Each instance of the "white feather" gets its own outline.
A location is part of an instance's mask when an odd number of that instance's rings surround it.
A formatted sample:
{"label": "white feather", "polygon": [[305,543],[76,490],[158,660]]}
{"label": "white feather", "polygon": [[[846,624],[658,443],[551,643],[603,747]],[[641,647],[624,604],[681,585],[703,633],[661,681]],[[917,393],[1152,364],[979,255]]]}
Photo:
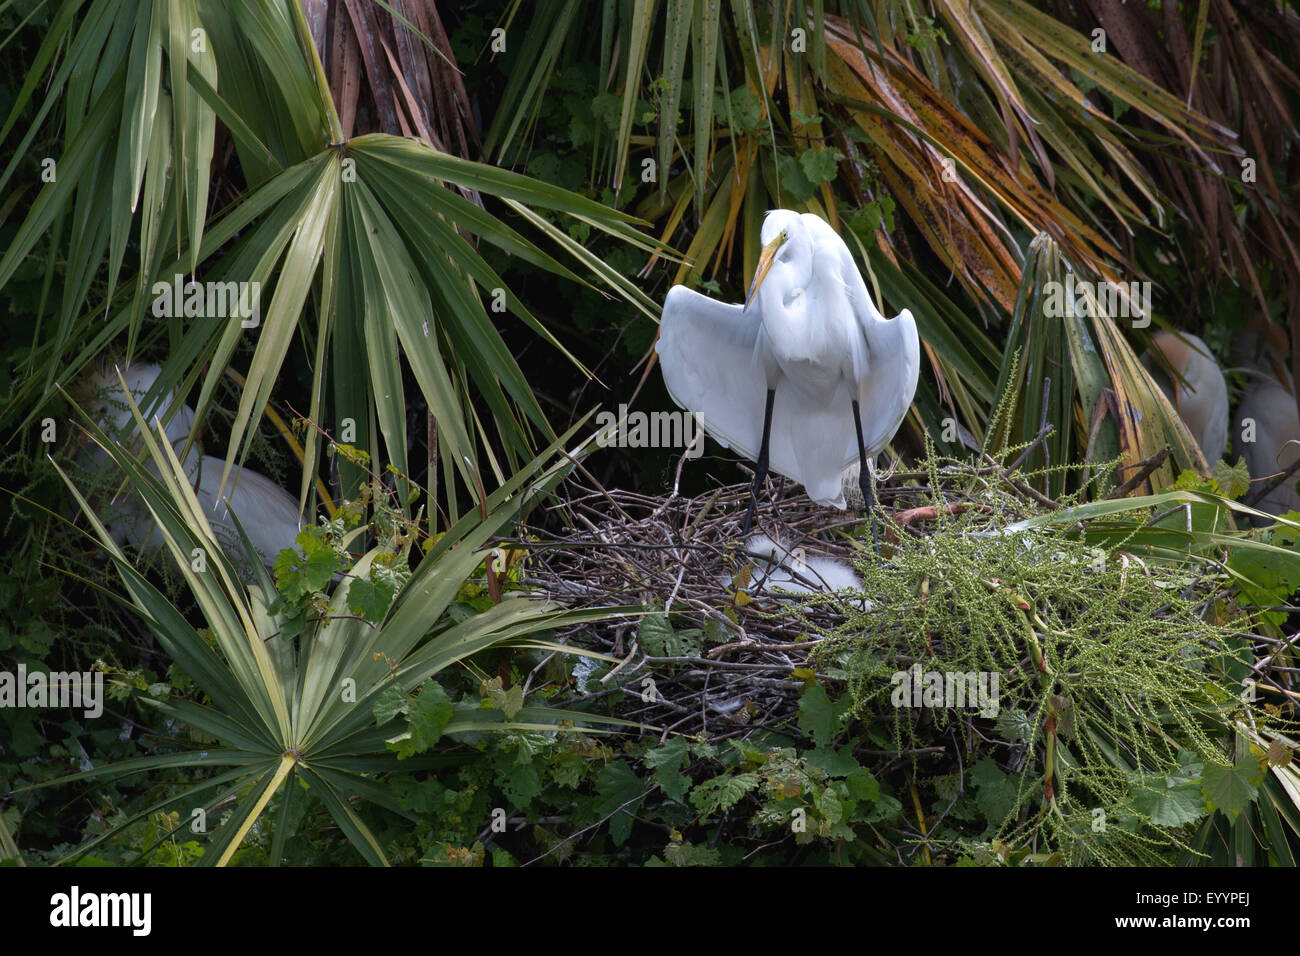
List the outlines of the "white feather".
{"label": "white feather", "polygon": [[[1253,440],[1240,443],[1252,479],[1266,479],[1289,467],[1300,455],[1300,420],[1294,395],[1275,378],[1270,376],[1253,381],[1243,396],[1236,413],[1239,435],[1246,431],[1249,422],[1254,431]],[[1274,515],[1281,515],[1291,511],[1300,511],[1300,495],[1296,489],[1297,476],[1293,475],[1263,497],[1256,505],[1258,509]]]}
{"label": "white feather", "polygon": [[847,247],[824,221],[813,215],[777,209],[767,215],[761,235],[765,246],[784,231],[789,235],[749,308],[717,302],[679,285],[671,289],[665,301],[657,350],[669,393],[678,405],[701,416],[705,431],[722,444],[755,461],[760,450],[767,389],[775,389],[769,452],[770,470],[799,482],[815,502],[845,508],[841,486],[843,469],[860,458],[851,403],[856,397],[862,412],[862,441],[868,457],[874,457],[891,441],[913,400],[920,368],[919,338],[909,310],[888,321],[875,308]]}
{"label": "white feather", "polygon": [[751,593],[765,592],[806,593],[849,590],[862,591],[862,583],[855,571],[845,563],[826,556],[808,556],[800,549],[793,550],[765,535],[759,534],[750,537],[746,543],[746,551],[754,560]]}
{"label": "white feather", "polygon": [[[217,492],[225,460],[212,456],[200,456],[192,476],[196,498],[215,539],[225,554],[239,565],[245,552],[232,513],[237,516],[264,565],[273,565],[282,549],[295,549],[295,537],[301,529],[296,498],[268,478],[249,468],[233,472],[225,491],[219,498]],[[124,530],[128,541],[139,551],[155,551],[164,548],[165,540],[142,502]]]}
{"label": "white feather", "polygon": [[[123,443],[131,441],[136,432],[134,419],[122,391],[116,367],[95,373],[89,380],[92,397],[88,409],[109,437]],[[122,376],[146,423],[153,427],[155,420],[165,419],[176,401],[175,392],[161,395],[146,403],[145,399],[161,371],[157,364],[134,364],[122,369]],[[164,426],[165,433],[179,456],[193,426],[194,412],[187,404],[181,403]],[[86,460],[91,467],[103,467],[107,461],[107,455],[96,446],[88,450]],[[192,448],[188,460],[197,454]]]}
{"label": "white feather", "polygon": [[[181,462],[215,539],[227,555],[240,565],[244,552],[231,511],[237,515],[263,564],[272,565],[283,548],[294,548],[296,535],[301,529],[296,498],[268,478],[248,467],[233,473],[223,496],[216,495],[225,461],[202,454],[192,443]],[[117,544],[129,543],[137,552],[159,551],[166,543],[144,502],[128,490],[104,507],[101,516]],[[95,395],[90,409],[111,439],[129,445],[136,436],[135,422],[124,399],[115,369],[93,375],[90,383]],[[136,404],[142,403],[161,371],[158,365],[139,364],[123,369],[123,377]],[[179,457],[194,423],[194,411],[183,402],[163,428]],[[177,399],[173,392],[141,406],[142,413],[149,424],[164,417]],[[83,465],[100,470],[108,464],[107,454],[96,446],[85,453]],[[150,463],[149,470],[157,476],[157,469]]]}
{"label": "white feather", "polygon": [[1174,385],[1149,354],[1143,356],[1143,363],[1153,374],[1166,396],[1173,403],[1211,466],[1221,458],[1226,448],[1229,428],[1229,405],[1226,381],[1220,368],[1202,339],[1192,334],[1161,332],[1154,337],[1153,345],[1162,352],[1185,382],[1175,393]]}

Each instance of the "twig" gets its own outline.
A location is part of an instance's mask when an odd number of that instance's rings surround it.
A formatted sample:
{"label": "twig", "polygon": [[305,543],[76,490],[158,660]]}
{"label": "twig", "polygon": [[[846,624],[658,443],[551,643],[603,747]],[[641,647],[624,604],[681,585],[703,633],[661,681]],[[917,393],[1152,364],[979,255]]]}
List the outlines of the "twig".
{"label": "twig", "polygon": [[1035,437],[1014,462],[1002,471],[1001,477],[1006,478],[1015,471],[1040,443],[1054,431],[1055,426],[1050,423],[1045,423],[1040,428]]}
{"label": "twig", "polygon": [[[1031,498],[1040,504],[1052,510],[1058,510],[1061,506],[1056,502],[1042,494],[1023,482],[1012,478],[1005,474],[999,475],[1007,484],[1020,493]],[[997,467],[997,462],[985,452],[983,457]]]}
{"label": "twig", "polygon": [[1267,483],[1252,492],[1244,498],[1242,503],[1249,506],[1253,506],[1273,490],[1279,486],[1300,469],[1300,458],[1298,458],[1281,473],[1270,478]]}
{"label": "twig", "polygon": [[820,640],[778,644],[766,644],[751,640],[731,642],[712,649],[705,656],[710,659],[715,659],[727,651],[743,648],[751,650],[772,651],[797,650],[809,649],[818,646],[821,642]]}
{"label": "twig", "polygon": [[1101,500],[1106,500],[1124,497],[1143,482],[1148,476],[1161,467],[1172,451],[1171,446],[1165,445],[1160,451],[1134,465],[1121,467],[1138,469],[1135,473]]}

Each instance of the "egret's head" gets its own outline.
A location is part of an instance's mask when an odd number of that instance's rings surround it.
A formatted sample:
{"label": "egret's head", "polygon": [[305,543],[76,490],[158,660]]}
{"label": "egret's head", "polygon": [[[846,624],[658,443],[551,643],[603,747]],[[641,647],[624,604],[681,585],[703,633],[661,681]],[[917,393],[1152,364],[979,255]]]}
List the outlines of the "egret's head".
{"label": "egret's head", "polygon": [[[132,417],[124,397],[116,363],[108,362],[100,365],[81,383],[75,394],[81,404],[101,425],[111,431],[131,427]],[[122,377],[135,403],[140,404],[162,371],[157,364],[137,363],[120,367]],[[141,407],[148,421],[150,413],[159,414],[166,412],[169,402],[165,397],[153,404],[152,409]]]}
{"label": "egret's head", "polygon": [[[767,213],[761,233],[762,250],[744,307],[749,307],[765,284],[774,285],[783,299],[788,291],[805,286],[810,279],[811,263],[808,236],[800,214],[790,210],[775,210]],[[780,275],[769,282],[769,274],[775,270]]]}
{"label": "egret's head", "polygon": [[[119,366],[112,361],[101,365],[76,385],[73,396],[110,436],[123,441],[137,430],[131,410],[122,389],[122,380],[149,427],[156,419],[166,419],[176,401],[176,392],[165,393],[146,403],[145,398],[162,371],[158,364],[140,363],[120,366],[121,379],[119,379]],[[182,402],[180,408],[173,413],[165,428],[167,434],[174,443],[188,436],[193,424],[194,412]]]}

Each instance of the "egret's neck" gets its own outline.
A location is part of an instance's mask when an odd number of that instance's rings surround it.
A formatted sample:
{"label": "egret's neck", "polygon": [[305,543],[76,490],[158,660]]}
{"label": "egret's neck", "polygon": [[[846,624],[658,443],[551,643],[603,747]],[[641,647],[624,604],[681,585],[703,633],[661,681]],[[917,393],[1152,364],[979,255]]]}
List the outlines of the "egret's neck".
{"label": "egret's neck", "polygon": [[759,308],[765,332],[775,355],[781,359],[802,357],[810,331],[810,322],[807,291],[802,288],[764,290],[760,290]]}
{"label": "egret's neck", "polygon": [[800,278],[777,285],[769,291],[766,284],[759,294],[769,293],[771,297],[760,300],[764,327],[776,358],[783,364],[791,362],[815,362],[829,366],[828,360],[836,352],[844,353],[848,343],[838,341],[834,335],[833,320],[846,302],[842,283],[835,277],[821,275],[810,260],[808,268],[799,270]]}

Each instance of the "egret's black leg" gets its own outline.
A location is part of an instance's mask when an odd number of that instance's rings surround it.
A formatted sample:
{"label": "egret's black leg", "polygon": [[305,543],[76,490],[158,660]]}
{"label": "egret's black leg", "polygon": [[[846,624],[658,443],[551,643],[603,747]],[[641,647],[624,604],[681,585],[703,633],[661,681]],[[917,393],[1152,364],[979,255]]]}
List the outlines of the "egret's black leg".
{"label": "egret's black leg", "polygon": [[855,398],[852,402],[859,452],[860,468],[859,485],[863,495],[865,507],[869,516],[873,543],[873,550],[879,552],[877,528],[874,510],[871,476],[867,465],[866,454],[862,434],[862,428],[860,414],[860,404]]}
{"label": "egret's black leg", "polygon": [[775,389],[767,389],[764,423],[759,454],[756,464],[754,479],[751,491],[751,497],[746,519],[742,531],[742,535],[748,535],[755,511],[757,496],[768,471],[770,434],[775,394]]}

